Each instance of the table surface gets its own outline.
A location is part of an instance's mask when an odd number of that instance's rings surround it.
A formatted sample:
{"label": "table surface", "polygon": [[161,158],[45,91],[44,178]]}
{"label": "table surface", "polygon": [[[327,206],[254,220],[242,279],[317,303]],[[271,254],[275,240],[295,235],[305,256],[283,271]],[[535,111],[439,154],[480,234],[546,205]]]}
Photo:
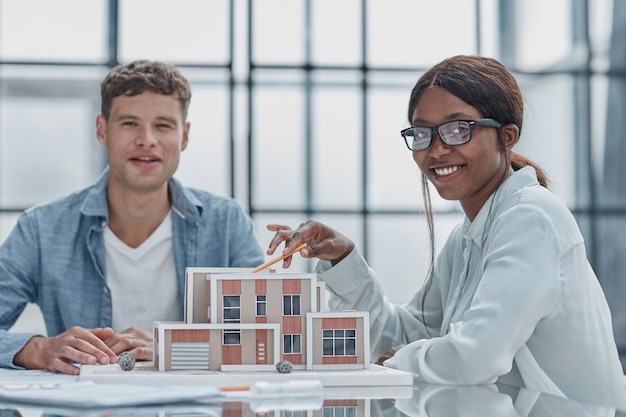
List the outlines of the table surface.
{"label": "table surface", "polygon": [[[611,405],[583,403],[501,384],[478,386],[453,386],[431,385],[417,381],[410,386],[374,385],[361,386],[325,387],[322,396],[318,398],[280,396],[276,398],[253,398],[221,397],[199,401],[128,407],[122,406],[98,408],[67,407],[62,405],[46,406],[4,400],[0,401],[0,417],[35,417],[52,415],[73,417],[84,416],[126,416],[131,417],[154,416],[239,416],[243,417],[272,416],[298,417],[319,416],[347,417],[466,416],[496,417],[507,416],[534,416],[601,417],[614,416],[626,417],[626,409],[617,409]],[[62,385],[69,386],[85,382],[74,376],[54,374],[43,371],[20,371],[0,369],[0,389],[9,385],[16,386],[20,384],[34,386]],[[109,384],[104,380],[102,387]]]}

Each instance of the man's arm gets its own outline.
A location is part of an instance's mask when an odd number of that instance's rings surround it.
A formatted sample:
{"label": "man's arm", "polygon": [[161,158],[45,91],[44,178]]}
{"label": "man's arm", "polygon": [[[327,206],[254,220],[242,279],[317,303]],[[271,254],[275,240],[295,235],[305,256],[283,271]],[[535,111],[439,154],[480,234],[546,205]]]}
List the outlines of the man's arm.
{"label": "man's arm", "polygon": [[37,284],[37,278],[39,267],[39,247],[36,229],[27,211],[20,216],[16,225],[0,248],[0,367],[9,368],[15,368],[19,366],[14,363],[14,357],[35,334],[29,333],[9,333],[9,329],[14,325],[28,303],[32,303],[36,300],[38,291]]}
{"label": "man's arm", "polygon": [[27,304],[35,302],[41,289],[39,285],[40,279],[40,242],[38,229],[31,213],[27,211],[20,216],[17,224],[0,248],[0,367],[9,368],[44,369],[56,372],[75,374],[80,370],[70,362],[86,363],[108,363],[117,361],[115,353],[102,341],[113,334],[112,330],[89,330],[79,327],[74,327],[54,337],[45,337],[33,334],[9,332]]}

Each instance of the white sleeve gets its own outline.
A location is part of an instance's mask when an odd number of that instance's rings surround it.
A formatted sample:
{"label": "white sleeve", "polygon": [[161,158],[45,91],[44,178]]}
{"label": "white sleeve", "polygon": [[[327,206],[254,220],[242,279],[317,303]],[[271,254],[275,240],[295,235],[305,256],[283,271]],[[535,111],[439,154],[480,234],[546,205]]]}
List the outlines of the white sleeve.
{"label": "white sleeve", "polygon": [[414,373],[430,383],[441,384],[478,384],[493,383],[499,376],[507,374],[511,369],[515,354],[528,340],[535,330],[537,323],[553,311],[559,299],[559,266],[560,242],[553,224],[544,212],[531,206],[517,205],[493,221],[490,237],[483,248],[482,268],[480,281],[470,306],[464,313],[462,320],[452,324],[448,333],[444,336],[414,342],[399,350],[395,356],[396,367]]}
{"label": "white sleeve", "polygon": [[[320,261],[317,266],[318,277],[325,282],[330,294],[329,305],[332,310],[356,310],[369,312],[370,322],[371,357],[375,360],[392,347],[405,344],[417,339],[425,337],[429,334],[438,334],[440,330],[431,328],[427,330],[420,319],[422,314],[420,307],[421,293],[417,293],[407,304],[401,305],[391,303],[384,295],[376,274],[367,264],[356,248],[347,257],[333,267],[329,261]],[[441,320],[433,320],[434,323]]]}

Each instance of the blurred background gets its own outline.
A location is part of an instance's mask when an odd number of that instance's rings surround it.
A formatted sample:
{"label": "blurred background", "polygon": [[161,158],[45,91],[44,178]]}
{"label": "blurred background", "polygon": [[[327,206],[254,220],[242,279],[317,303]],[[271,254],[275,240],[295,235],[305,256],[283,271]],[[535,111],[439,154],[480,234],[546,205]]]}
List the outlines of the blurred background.
{"label": "blurred background", "polygon": [[[190,144],[183,156],[176,176],[186,185],[237,198],[254,219],[262,247],[267,245],[272,235],[264,228],[269,222],[296,226],[310,217],[324,221],[354,239],[379,276],[390,300],[403,303],[421,286],[428,267],[428,238],[417,168],[398,131],[408,126],[406,111],[410,90],[424,70],[443,59],[458,54],[481,54],[499,59],[513,71],[523,89],[526,107],[525,122],[517,150],[546,169],[554,191],[573,211],[585,236],[589,258],[606,293],[613,314],[618,346],[626,358],[626,180],[624,131],[626,127],[626,2],[617,0],[65,0],[0,0],[0,243],[8,236],[21,211],[34,204],[47,201],[91,184],[106,166],[105,152],[95,139],[95,119],[100,107],[99,84],[110,67],[136,59],[151,59],[176,64],[192,84]],[[452,227],[464,218],[457,204],[438,199],[433,191],[437,251]],[[44,332],[37,308],[30,305],[14,329]],[[310,271],[314,264],[297,257],[292,270]]]}

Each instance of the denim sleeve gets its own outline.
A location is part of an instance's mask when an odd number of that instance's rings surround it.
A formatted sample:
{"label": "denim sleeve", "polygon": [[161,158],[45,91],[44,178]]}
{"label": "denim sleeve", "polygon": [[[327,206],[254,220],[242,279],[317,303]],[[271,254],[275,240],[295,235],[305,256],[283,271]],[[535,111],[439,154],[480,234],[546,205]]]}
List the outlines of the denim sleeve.
{"label": "denim sleeve", "polygon": [[11,333],[5,330],[0,330],[0,367],[3,368],[24,369],[22,367],[16,366],[13,362],[13,358],[35,334],[21,333]]}
{"label": "denim sleeve", "polygon": [[231,246],[230,253],[229,266],[234,267],[254,267],[264,262],[264,252],[259,244],[258,237],[255,231],[253,222],[240,205],[236,204],[234,209],[229,214],[232,235],[228,237]]}
{"label": "denim sleeve", "polygon": [[25,333],[15,334],[7,331],[13,326],[28,303],[36,302],[37,296],[39,239],[38,240],[36,230],[28,213],[23,213],[18,220],[17,224],[0,248],[0,367],[7,368],[18,368],[13,363],[13,358],[34,335]]}

